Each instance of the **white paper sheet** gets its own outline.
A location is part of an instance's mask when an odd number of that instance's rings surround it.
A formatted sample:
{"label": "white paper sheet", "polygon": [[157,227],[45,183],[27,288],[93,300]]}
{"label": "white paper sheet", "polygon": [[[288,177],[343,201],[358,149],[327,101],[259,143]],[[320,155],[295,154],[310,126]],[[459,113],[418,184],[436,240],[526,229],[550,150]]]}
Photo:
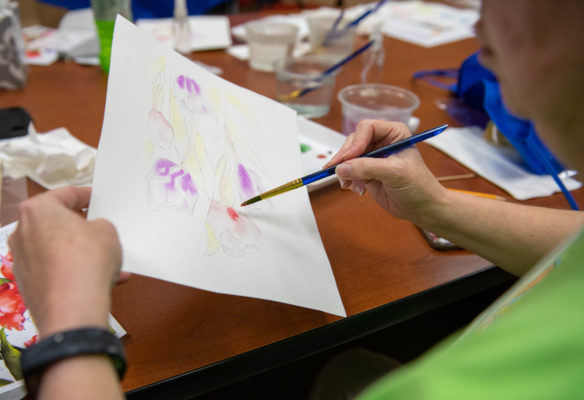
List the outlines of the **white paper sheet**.
{"label": "white paper sheet", "polygon": [[425,47],[432,47],[449,43],[475,36],[473,27],[479,16],[479,11],[472,9],[463,9],[449,6],[444,4],[414,0],[410,1],[389,2],[379,11],[385,22],[383,30],[386,35]]}
{"label": "white paper sheet", "polygon": [[[499,148],[486,142],[482,137],[482,129],[478,127],[470,127],[468,128],[449,128],[442,134],[429,139],[426,142],[444,152],[481,176],[506,191],[517,200],[524,200],[532,198],[548,196],[561,190],[549,175],[539,175],[531,173],[526,167],[510,157],[506,157]],[[562,180],[569,190],[574,190],[581,187],[581,183],[571,178],[567,178]]]}
{"label": "white paper sheet", "polygon": [[295,112],[281,104],[225,81],[199,67],[156,41],[124,19],[117,17],[104,121],[97,157],[89,219],[103,217],[112,221],[118,230],[123,248],[125,270],[211,291],[274,300],[344,316],[345,312],[317,228],[305,187],[242,209],[239,204],[258,193],[301,176],[302,172]]}
{"label": "white paper sheet", "polygon": [[[188,18],[191,35],[190,36],[190,43],[191,51],[198,51],[228,48],[231,44],[230,28],[229,19],[225,16],[193,16]],[[149,32],[159,41],[173,48],[173,19],[167,18],[165,19],[145,19],[137,21],[137,26]]]}

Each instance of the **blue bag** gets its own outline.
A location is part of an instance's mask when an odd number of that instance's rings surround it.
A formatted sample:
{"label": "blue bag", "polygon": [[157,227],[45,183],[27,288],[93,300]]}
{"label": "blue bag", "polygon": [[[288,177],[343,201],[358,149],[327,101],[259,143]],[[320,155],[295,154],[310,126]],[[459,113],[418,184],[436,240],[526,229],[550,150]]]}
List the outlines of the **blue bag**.
{"label": "blue bag", "polygon": [[537,174],[548,174],[555,175],[565,169],[561,163],[555,158],[538,137],[531,122],[517,117],[508,112],[502,101],[498,83],[494,75],[478,62],[478,54],[475,53],[464,61],[459,71],[458,82],[454,85],[453,90],[456,96],[463,99],[468,105],[476,109],[483,109],[500,131],[522,156],[530,170]]}
{"label": "blue bag", "polygon": [[[574,199],[558,176],[565,168],[552,154],[538,137],[531,122],[512,115],[503,104],[498,83],[493,73],[481,65],[478,60],[478,53],[474,53],[464,61],[459,69],[433,70],[415,72],[414,78],[421,78],[436,86],[444,88],[450,91],[466,105],[477,112],[486,113],[486,118],[482,119],[483,127],[490,118],[498,129],[521,155],[529,169],[534,173],[551,175],[567,199],[573,209],[578,209]],[[457,82],[451,85],[447,85],[432,78],[434,76],[457,78]]]}

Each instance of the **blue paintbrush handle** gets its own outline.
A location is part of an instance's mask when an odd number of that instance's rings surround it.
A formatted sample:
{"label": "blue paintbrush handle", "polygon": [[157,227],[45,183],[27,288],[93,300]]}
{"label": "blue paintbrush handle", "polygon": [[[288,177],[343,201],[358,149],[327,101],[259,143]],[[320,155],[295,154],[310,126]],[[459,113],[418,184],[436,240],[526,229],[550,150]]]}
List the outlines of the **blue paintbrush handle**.
{"label": "blue paintbrush handle", "polygon": [[336,70],[341,67],[348,62],[362,53],[370,47],[374,42],[374,40],[370,40],[370,41],[360,48],[354,52],[344,58],[325,70],[322,74],[320,79],[324,79],[323,78]]}
{"label": "blue paintbrush handle", "polygon": [[[445,130],[449,126],[445,124],[415,135],[414,135],[400,141],[391,144],[368,153],[360,155],[359,157],[370,157],[375,158],[386,157],[394,153],[402,150],[410,146],[437,135]],[[303,186],[335,174],[335,169],[339,164],[330,167],[305,176],[301,178]]]}
{"label": "blue paintbrush handle", "polygon": [[[318,82],[323,80],[329,75],[333,72],[341,67],[348,62],[362,53],[370,47],[375,42],[372,40],[354,52],[344,58],[321,73],[314,81]],[[304,88],[298,95],[297,97],[300,97],[319,88],[321,86],[314,86],[312,87]]]}
{"label": "blue paintbrush handle", "polygon": [[379,10],[386,0],[380,0],[375,6],[367,10],[358,17],[349,23],[341,30],[337,30],[336,27],[338,24],[335,20],[335,24],[331,30],[327,34],[324,41],[323,40],[323,45],[326,45],[331,39],[335,39],[342,36],[350,29],[354,27],[360,23],[365,18]]}
{"label": "blue paintbrush handle", "polygon": [[346,26],[345,29],[347,29],[357,25],[358,24],[364,19],[375,12],[384,4],[386,0],[380,0],[374,7],[366,11],[360,16]]}

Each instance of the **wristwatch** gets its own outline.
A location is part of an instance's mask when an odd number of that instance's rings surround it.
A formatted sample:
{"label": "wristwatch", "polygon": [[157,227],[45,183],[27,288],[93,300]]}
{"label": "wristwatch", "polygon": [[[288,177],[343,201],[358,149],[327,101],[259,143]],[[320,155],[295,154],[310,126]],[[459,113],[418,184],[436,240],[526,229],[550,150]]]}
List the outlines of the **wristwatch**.
{"label": "wristwatch", "polygon": [[126,362],[124,349],[120,339],[107,329],[91,327],[86,327],[57,333],[38,342],[22,351],[21,356],[21,366],[26,388],[30,398],[36,399],[39,386],[43,372],[52,364],[64,359],[81,355],[97,355],[101,354],[109,356],[112,361],[120,379],[123,378],[126,368]]}

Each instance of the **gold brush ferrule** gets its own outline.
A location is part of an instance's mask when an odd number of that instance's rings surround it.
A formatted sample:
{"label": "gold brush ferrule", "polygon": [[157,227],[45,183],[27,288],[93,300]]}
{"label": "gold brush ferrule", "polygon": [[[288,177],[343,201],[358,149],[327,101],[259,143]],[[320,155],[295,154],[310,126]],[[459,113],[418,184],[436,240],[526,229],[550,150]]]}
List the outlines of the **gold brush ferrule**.
{"label": "gold brush ferrule", "polygon": [[263,193],[259,196],[263,199],[261,200],[266,199],[280,194],[297,188],[303,186],[302,178],[299,178],[294,180]]}
{"label": "gold brush ferrule", "polygon": [[301,91],[302,90],[297,90],[290,93],[283,95],[278,96],[278,100],[281,101],[288,101],[293,99],[299,96]]}

